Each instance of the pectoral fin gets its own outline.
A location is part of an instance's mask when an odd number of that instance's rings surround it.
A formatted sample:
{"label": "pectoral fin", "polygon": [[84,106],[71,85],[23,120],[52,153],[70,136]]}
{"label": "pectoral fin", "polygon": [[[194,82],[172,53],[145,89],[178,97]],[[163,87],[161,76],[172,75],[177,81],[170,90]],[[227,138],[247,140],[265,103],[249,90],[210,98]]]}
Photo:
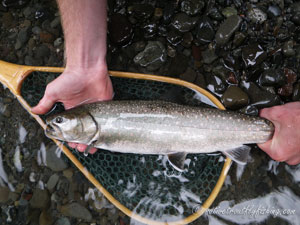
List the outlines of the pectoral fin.
{"label": "pectoral fin", "polygon": [[239,164],[244,165],[247,163],[247,159],[250,151],[252,149],[248,146],[244,145],[238,148],[227,150],[223,152],[223,153],[234,161]]}
{"label": "pectoral fin", "polygon": [[168,159],[171,165],[177,170],[181,172],[183,172],[184,168],[184,164],[186,157],[187,153],[181,152],[177,153],[168,154]]}

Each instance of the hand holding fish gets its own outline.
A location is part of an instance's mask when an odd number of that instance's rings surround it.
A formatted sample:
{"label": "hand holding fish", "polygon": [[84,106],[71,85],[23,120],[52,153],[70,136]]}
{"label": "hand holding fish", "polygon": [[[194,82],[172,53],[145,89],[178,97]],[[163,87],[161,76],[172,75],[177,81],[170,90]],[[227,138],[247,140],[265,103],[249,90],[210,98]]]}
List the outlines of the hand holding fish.
{"label": "hand holding fish", "polygon": [[281,106],[277,106],[261,110],[260,116],[270,120],[275,126],[275,132],[273,138],[267,142],[259,145],[259,147],[275,160],[285,162],[291,165],[295,165],[300,163],[300,102],[293,102]]}

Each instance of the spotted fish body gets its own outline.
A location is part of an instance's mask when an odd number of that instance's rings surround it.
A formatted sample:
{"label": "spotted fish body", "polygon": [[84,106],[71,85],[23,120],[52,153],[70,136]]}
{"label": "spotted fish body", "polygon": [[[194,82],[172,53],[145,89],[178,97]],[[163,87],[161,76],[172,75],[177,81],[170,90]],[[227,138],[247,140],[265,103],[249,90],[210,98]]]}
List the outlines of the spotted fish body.
{"label": "spotted fish body", "polygon": [[96,147],[123,153],[154,154],[191,153],[208,153],[221,151],[230,156],[237,161],[245,161],[238,158],[245,157],[239,148],[239,154],[236,149],[243,146],[243,144],[260,143],[265,142],[271,138],[274,130],[272,123],[262,118],[250,116],[233,112],[207,108],[185,106],[167,102],[159,101],[108,101],[84,105],[70,110],[54,116],[47,119],[48,126],[46,130],[46,135],[51,138],[55,138],[64,141],[91,144]]}

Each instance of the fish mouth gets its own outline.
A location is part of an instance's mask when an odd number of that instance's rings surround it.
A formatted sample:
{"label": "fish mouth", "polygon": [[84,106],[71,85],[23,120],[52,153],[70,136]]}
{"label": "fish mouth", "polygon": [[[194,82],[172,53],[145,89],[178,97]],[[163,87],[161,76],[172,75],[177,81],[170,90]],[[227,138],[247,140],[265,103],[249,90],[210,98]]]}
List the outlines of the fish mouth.
{"label": "fish mouth", "polygon": [[61,133],[60,129],[54,125],[52,124],[47,124],[45,131],[45,135],[49,138],[58,138],[60,133]]}

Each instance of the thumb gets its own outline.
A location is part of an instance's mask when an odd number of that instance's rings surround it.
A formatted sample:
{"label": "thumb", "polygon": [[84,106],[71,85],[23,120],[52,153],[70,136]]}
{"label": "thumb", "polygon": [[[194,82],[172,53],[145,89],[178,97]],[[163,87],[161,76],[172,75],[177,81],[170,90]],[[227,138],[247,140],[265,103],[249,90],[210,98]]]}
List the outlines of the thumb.
{"label": "thumb", "polygon": [[31,112],[35,114],[44,114],[48,112],[52,107],[56,101],[53,99],[49,97],[48,97],[45,95],[40,101],[37,106],[36,106],[31,109]]}

